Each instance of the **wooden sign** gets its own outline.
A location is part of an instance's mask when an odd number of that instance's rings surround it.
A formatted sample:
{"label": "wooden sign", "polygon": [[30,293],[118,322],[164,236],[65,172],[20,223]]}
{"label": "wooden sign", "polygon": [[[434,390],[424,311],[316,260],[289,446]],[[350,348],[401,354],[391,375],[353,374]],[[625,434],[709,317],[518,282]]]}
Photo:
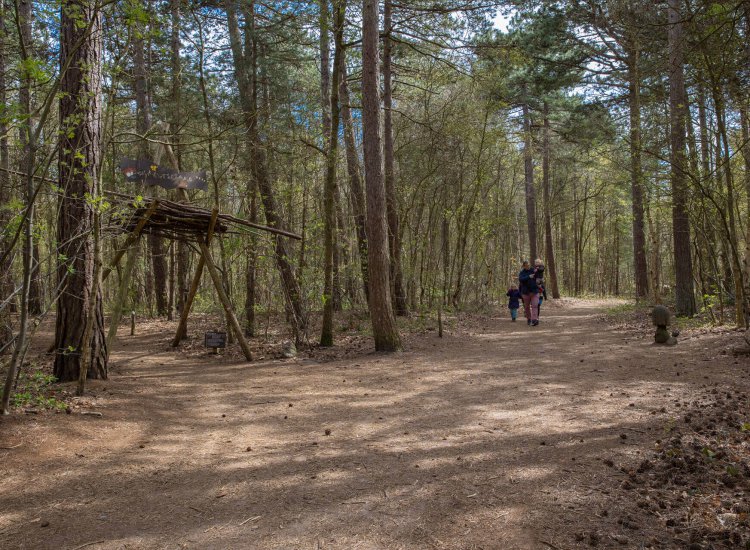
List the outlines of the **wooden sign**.
{"label": "wooden sign", "polygon": [[227,332],[205,332],[205,347],[210,348],[218,349],[219,348],[226,348]]}

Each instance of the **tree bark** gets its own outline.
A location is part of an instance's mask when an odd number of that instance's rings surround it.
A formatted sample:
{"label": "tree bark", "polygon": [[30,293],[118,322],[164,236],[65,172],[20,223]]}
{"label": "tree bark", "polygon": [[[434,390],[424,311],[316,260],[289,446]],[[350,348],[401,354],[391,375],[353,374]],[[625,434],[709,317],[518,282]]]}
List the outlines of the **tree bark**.
{"label": "tree bark", "polygon": [[378,47],[379,45],[378,4],[377,0],[363,0],[362,40],[363,44],[362,63],[363,71],[362,84],[363,106],[363,137],[365,168],[365,184],[367,192],[368,261],[370,293],[369,305],[376,351],[395,351],[401,348],[401,342],[393,313],[390,292],[391,285],[389,279],[390,266],[388,246],[388,230],[386,222],[386,204],[380,121],[380,109]]}
{"label": "tree bark", "polygon": [[[255,56],[253,52],[257,46],[257,39],[253,32],[254,26],[254,2],[243,6],[245,21],[245,49],[243,49],[237,17],[235,0],[225,0],[225,6],[228,16],[230,41],[235,71],[248,139],[249,156],[252,163],[253,177],[257,184],[268,225],[282,229],[285,225],[277,208],[274,190],[268,173],[267,162],[266,145],[262,142],[258,128],[257,87]],[[283,237],[275,236],[275,255],[286,299],[292,313],[291,319],[296,340],[298,344],[302,342],[306,329],[307,319],[302,304],[300,287]]]}
{"label": "tree bark", "polygon": [[83,332],[86,325],[89,300],[96,300],[95,315],[92,326],[89,377],[106,378],[108,353],[104,336],[104,324],[101,292],[96,292],[93,282],[94,260],[94,248],[91,236],[94,220],[92,204],[81,198],[92,192],[94,183],[98,180],[101,155],[101,101],[102,37],[101,14],[93,0],[64,1],[61,10],[61,67],[69,66],[61,76],[60,120],[61,124],[59,162],[61,193],[57,233],[58,249],[58,281],[63,290],[58,298],[56,324],[54,374],[61,381],[77,380],[79,373]]}
{"label": "tree bark", "polygon": [[[11,199],[10,188],[8,135],[8,125],[4,116],[0,116],[0,254],[4,255],[10,246],[10,235],[6,234],[11,216],[10,210],[2,207]],[[7,105],[8,101],[7,93],[6,66],[6,45],[9,38],[7,23],[7,0],[0,0],[0,105]],[[10,297],[14,291],[14,287],[11,266],[11,257],[9,253],[0,265],[0,297]],[[0,350],[13,336],[11,321],[11,302],[0,310]]]}
{"label": "tree bark", "polygon": [[743,102],[740,107],[741,129],[742,141],[743,145],[742,150],[745,171],[744,176],[744,180],[746,195],[746,205],[745,226],[746,230],[744,264],[744,320],[746,329],[750,324],[750,145],[748,145],[750,138],[750,118],[748,115],[748,106],[746,102]]}
{"label": "tree bark", "polygon": [[324,275],[323,312],[320,346],[333,346],[334,298],[334,249],[337,245],[337,225],[335,206],[337,190],[336,181],[336,170],[338,146],[339,112],[339,85],[342,59],[344,16],[345,9],[344,0],[333,0],[334,32],[335,51],[332,83],[329,87],[330,93],[330,107],[331,119],[329,128],[326,174],[324,189]]}
{"label": "tree bark", "polygon": [[[181,5],[183,0],[170,0],[170,13],[171,25],[170,48],[171,82],[171,104],[169,129],[172,135],[172,152],[169,159],[173,169],[181,171],[181,157],[180,134],[182,103],[182,96],[181,92],[182,80],[181,74],[182,68],[180,53],[181,49],[180,31],[181,27]],[[177,243],[176,264],[175,307],[177,314],[181,313],[186,301],[188,292],[189,278],[190,249],[184,241],[178,239]],[[181,189],[177,193],[179,202],[188,202],[187,193]]]}
{"label": "tree bark", "polygon": [[546,268],[549,278],[549,285],[553,299],[559,299],[560,295],[557,277],[557,271],[555,259],[551,219],[550,174],[550,133],[549,110],[546,100],[544,103],[544,125],[543,148],[543,183],[544,205],[545,231],[545,244]]}
{"label": "tree bark", "polygon": [[[33,84],[33,77],[30,72],[31,65],[34,61],[32,33],[32,26],[33,18],[31,0],[21,0],[18,4],[18,23],[21,55],[23,59],[18,96],[21,110],[20,117],[22,122],[19,126],[19,140],[21,148],[21,155],[19,161],[19,171],[23,176],[27,201],[30,201],[34,193],[33,173],[35,168],[37,147],[34,137],[35,129],[33,125],[31,92]],[[43,302],[40,277],[39,260],[39,252],[37,240],[33,236],[30,240],[24,240],[23,251],[24,256],[28,254],[30,258],[31,278],[27,305],[29,309],[28,313],[36,315],[41,314]],[[29,212],[27,220],[33,234],[35,210],[35,204],[28,202]]]}
{"label": "tree bark", "polygon": [[[731,259],[731,267],[730,271],[734,286],[735,302],[735,320],[736,326],[740,327],[744,325],[743,299],[743,272],[739,249],[735,211],[734,185],[731,167],[731,159],[726,119],[724,92],[719,83],[715,80],[712,87],[712,92],[716,114],[717,130],[717,140],[720,144],[717,149],[717,175],[720,179],[723,174],[726,190],[726,202],[724,208],[727,215],[726,221],[728,246]],[[718,165],[722,166],[720,172]]]}
{"label": "tree bark", "polygon": [[696,311],[693,282],[689,217],[688,213],[687,160],[685,152],[685,138],[687,102],[684,92],[684,32],[681,11],[681,0],[669,0],[668,6],[669,80],[670,94],[669,98],[670,108],[670,141],[671,145],[670,156],[671,168],[673,232],[675,275],[675,308],[678,316],[693,316]]}
{"label": "tree bark", "polygon": [[646,258],[644,219],[644,182],[641,155],[642,148],[641,127],[641,116],[640,75],[639,67],[640,51],[636,44],[628,52],[627,63],[629,116],[630,120],[630,133],[631,195],[633,220],[632,225],[632,232],[635,278],[635,292],[636,300],[641,300],[648,296],[648,268]]}
{"label": "tree bark", "polygon": [[536,202],[534,184],[532,143],[531,124],[531,118],[528,104],[524,103],[522,107],[523,113],[524,139],[524,149],[523,153],[524,157],[525,193],[527,216],[527,223],[529,242],[530,261],[532,262],[538,257],[537,250]]}
{"label": "tree bark", "polygon": [[366,206],[365,195],[362,183],[361,170],[354,133],[353,120],[351,110],[351,102],[348,87],[346,65],[344,58],[346,52],[342,51],[340,93],[341,113],[344,129],[347,168],[349,180],[354,221],[357,237],[357,246],[359,254],[363,286],[366,300],[369,301],[368,267],[368,253],[366,223]]}
{"label": "tree bark", "polygon": [[[134,44],[134,82],[136,105],[136,132],[141,136],[146,136],[150,130],[152,125],[149,97],[149,75],[146,62],[146,50],[144,37],[147,32],[146,24],[137,26]],[[163,238],[149,234],[147,240],[151,258],[152,278],[150,286],[153,291],[156,307],[157,315],[164,317],[167,313],[167,280],[168,272],[166,263]],[[141,159],[153,160],[146,137],[142,137],[139,142],[138,153]]]}
{"label": "tree bark", "polygon": [[401,241],[395,170],[395,161],[392,114],[393,101],[392,96],[392,42],[391,35],[393,31],[392,14],[392,0],[384,0],[384,36],[382,69],[383,73],[383,99],[384,109],[383,140],[386,202],[389,243],[391,285],[393,304],[396,315],[403,316],[408,315],[408,308],[403,280],[401,257]]}

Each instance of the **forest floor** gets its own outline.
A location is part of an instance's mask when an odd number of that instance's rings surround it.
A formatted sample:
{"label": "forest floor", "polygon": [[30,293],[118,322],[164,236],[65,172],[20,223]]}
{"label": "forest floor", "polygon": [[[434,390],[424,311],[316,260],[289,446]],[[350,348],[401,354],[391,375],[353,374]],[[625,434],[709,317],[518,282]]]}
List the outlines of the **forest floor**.
{"label": "forest floor", "polygon": [[[62,386],[69,412],[31,409],[0,419],[0,547],[6,549],[225,548],[392,549],[746,548],[750,539],[750,358],[731,353],[742,341],[742,333],[726,330],[685,330],[674,348],[652,345],[652,331],[645,322],[614,322],[601,313],[613,302],[568,300],[544,306],[539,328],[508,320],[505,308],[492,316],[467,315],[452,319],[442,339],[429,323],[410,322],[404,353],[385,355],[370,352],[370,339],[344,327],[337,349],[283,360],[259,349],[256,363],[243,363],[235,350],[215,357],[202,350],[196,327],[191,327],[194,342],[177,350],[168,347],[175,323],[152,323],[142,336],[129,337],[125,325],[113,354],[109,381],[90,381],[86,398],[72,398],[72,385]],[[40,350],[49,343],[41,333]]]}

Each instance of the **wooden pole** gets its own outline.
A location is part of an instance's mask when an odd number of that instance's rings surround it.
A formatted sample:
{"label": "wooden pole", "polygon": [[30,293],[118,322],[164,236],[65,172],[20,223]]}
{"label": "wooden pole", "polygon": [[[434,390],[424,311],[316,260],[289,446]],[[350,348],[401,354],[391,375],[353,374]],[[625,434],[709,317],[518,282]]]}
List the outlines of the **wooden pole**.
{"label": "wooden pole", "polygon": [[172,343],[172,347],[177,347],[182,339],[186,338],[187,334],[187,320],[202,277],[205,261],[202,255],[199,259],[189,291],[187,298],[181,312],[180,319],[176,333]]}
{"label": "wooden pole", "polygon": [[229,299],[224,290],[221,277],[210,255],[210,251],[205,243],[199,242],[203,258],[225,311],[227,317],[245,356],[248,361],[252,361],[252,355],[239,323],[232,309]]}
{"label": "wooden pole", "polygon": [[110,325],[107,337],[107,348],[110,349],[116,337],[117,330],[126,301],[130,284],[130,280],[135,261],[137,254],[137,250],[134,245],[129,249],[124,268],[122,271],[119,287],[110,319]]}
{"label": "wooden pole", "polygon": [[114,267],[118,264],[122,257],[139,238],[142,230],[158,206],[158,200],[154,199],[147,210],[138,222],[136,226],[126,239],[125,242],[115,255],[110,264],[104,271],[102,277],[102,283],[107,279]]}
{"label": "wooden pole", "polygon": [[[181,312],[180,319],[176,333],[172,343],[172,347],[177,347],[182,339],[187,336],[187,320],[202,277],[205,261],[203,253],[199,259],[189,291],[187,298]],[[214,229],[218,215],[218,211],[214,210],[209,224],[209,228],[207,233],[206,244],[210,244],[210,241],[213,235]]]}

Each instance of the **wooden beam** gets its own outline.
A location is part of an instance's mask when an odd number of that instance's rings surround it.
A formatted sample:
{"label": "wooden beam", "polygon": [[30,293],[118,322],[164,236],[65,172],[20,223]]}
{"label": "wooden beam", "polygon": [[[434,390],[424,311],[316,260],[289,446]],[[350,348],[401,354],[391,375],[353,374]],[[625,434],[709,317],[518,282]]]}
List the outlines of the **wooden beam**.
{"label": "wooden beam", "polygon": [[127,237],[124,244],[115,255],[110,264],[104,271],[102,277],[102,283],[106,280],[116,265],[118,264],[122,257],[133,244],[138,240],[141,232],[152,215],[155,211],[158,205],[158,199],[153,199],[148,209],[141,218],[132,232]]}
{"label": "wooden beam", "polygon": [[117,329],[122,316],[123,309],[127,299],[130,280],[135,261],[137,254],[135,247],[129,249],[124,268],[123,268],[114,307],[110,319],[110,325],[106,340],[107,348],[110,349],[116,338]]}
{"label": "wooden beam", "polygon": [[[186,338],[187,334],[187,320],[202,277],[205,261],[203,254],[201,253],[193,278],[188,295],[182,309],[178,326],[175,336],[172,342],[172,347],[177,347],[182,339]],[[209,225],[206,241],[206,244],[210,244],[216,222],[218,211],[215,211],[212,215]]]}
{"label": "wooden beam", "polygon": [[217,292],[224,308],[226,314],[234,331],[244,355],[248,361],[252,361],[252,353],[242,331],[240,324],[233,311],[229,299],[224,290],[221,277],[210,255],[210,251],[205,243],[199,242],[201,251]]}

